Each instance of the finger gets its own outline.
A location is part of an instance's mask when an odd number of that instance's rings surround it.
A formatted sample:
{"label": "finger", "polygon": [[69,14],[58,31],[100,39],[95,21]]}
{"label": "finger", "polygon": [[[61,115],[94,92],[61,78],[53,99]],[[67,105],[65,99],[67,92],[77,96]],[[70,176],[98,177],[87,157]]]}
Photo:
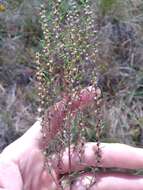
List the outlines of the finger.
{"label": "finger", "polygon": [[49,190],[55,190],[59,189],[60,190],[60,186],[57,176],[53,170],[51,169],[50,168],[50,173],[49,173],[46,171],[44,171],[41,177],[40,182],[40,188],[37,188],[37,190],[41,189],[42,190],[47,190],[47,186]]}
{"label": "finger", "polygon": [[[143,188],[143,176],[137,176],[121,174],[115,173],[117,174],[112,173],[108,174],[104,173],[106,174],[98,174],[95,176],[94,176],[90,174],[84,174],[76,179],[72,186],[72,190],[78,190],[76,189],[85,190],[122,190],[142,190]],[[70,190],[69,186],[68,188],[67,186],[66,190]]]}
{"label": "finger", "polygon": [[[45,131],[43,131],[46,135],[46,139],[50,140],[51,139],[56,135],[59,130],[60,130],[65,118],[68,111],[69,110],[72,112],[76,111],[76,109],[83,109],[95,99],[97,99],[101,96],[101,92],[99,88],[95,88],[91,86],[90,87],[83,89],[79,94],[79,98],[77,99],[73,99],[65,113],[65,106],[67,105],[68,99],[69,98],[66,98],[52,106],[45,115],[44,124],[45,122]],[[41,122],[39,119],[24,135],[23,137],[29,145],[29,141],[37,142],[41,142],[42,141],[41,126]],[[50,127],[51,131],[49,132],[46,131],[49,126],[49,117],[51,117],[50,120]]]}
{"label": "finger", "polygon": [[[110,144],[102,143],[100,147],[101,147],[101,161],[99,166],[98,164],[98,166],[108,168],[112,167],[123,168],[128,169],[126,168],[133,169],[139,169],[143,168],[143,149],[139,148],[135,148],[127,145],[121,144]],[[86,143],[83,147],[82,151],[81,152],[83,153],[79,153],[79,151],[72,148],[71,149],[71,159],[69,159],[68,152],[68,147],[62,155],[60,164],[60,170],[57,166],[58,160],[56,160],[56,156],[54,156],[53,163],[53,164],[57,171],[58,172],[62,174],[70,172],[69,171],[69,160],[71,161],[71,170],[73,171],[82,170],[86,167],[91,166],[96,167],[97,165],[96,156],[97,147],[96,143]]]}

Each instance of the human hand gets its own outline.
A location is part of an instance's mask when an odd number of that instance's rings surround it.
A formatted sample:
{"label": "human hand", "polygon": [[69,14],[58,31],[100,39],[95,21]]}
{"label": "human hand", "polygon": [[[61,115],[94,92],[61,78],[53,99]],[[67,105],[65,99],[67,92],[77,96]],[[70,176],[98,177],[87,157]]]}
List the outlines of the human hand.
{"label": "human hand", "polygon": [[[60,174],[65,174],[69,172],[68,154],[66,149],[63,155],[60,170],[57,166],[56,161],[56,157],[54,157],[53,165],[52,174],[55,180],[53,178],[47,171],[43,169],[44,159],[43,155],[41,151],[40,146],[42,139],[41,128],[40,121],[38,121],[20,138],[11,144],[4,150],[0,156],[0,190],[55,190],[59,189],[58,185]],[[143,150],[138,148],[134,148],[126,145],[118,144],[108,144],[104,143],[101,144],[102,154],[102,167],[114,167],[121,168],[138,169],[143,168]],[[97,174],[97,183],[93,185],[91,189],[102,190],[143,190],[143,178],[135,176],[111,173],[106,173],[102,174]],[[88,143],[84,145],[84,153],[82,157],[83,158],[82,162],[87,166],[96,166],[95,157],[96,143]],[[101,92],[90,88],[90,90],[84,90],[81,94],[81,98],[80,102],[73,101],[73,111],[77,108],[85,106],[92,101],[95,96]],[[84,174],[76,179],[75,183],[73,184],[72,189],[84,190],[90,181],[92,174]],[[80,163],[77,156],[73,152],[72,159],[72,171],[76,171],[84,169]],[[53,118],[52,123],[52,130],[58,132],[63,121],[63,118],[60,119],[60,123]],[[57,114],[62,115],[59,111],[63,103],[59,102],[58,105],[59,108],[58,113],[54,113],[55,116]],[[66,190],[70,189],[67,186]]]}
{"label": "human hand", "polygon": [[[41,190],[48,189],[50,190],[58,188],[53,179],[51,175],[47,171],[43,170],[44,158],[41,149],[42,140],[41,126],[40,121],[37,121],[23,136],[11,144],[4,150],[0,156],[0,189],[11,190],[20,190],[24,188],[24,190]],[[64,119],[65,115],[63,115],[63,109],[67,101],[66,98],[64,100],[56,104],[55,107],[59,109],[57,110],[54,109],[54,106],[49,109],[49,112],[54,115],[51,122],[52,127],[52,131],[54,135],[50,136],[51,139],[49,139],[49,136],[47,137],[49,141],[54,137],[55,133],[59,131]],[[91,102],[95,96],[100,96],[100,91],[98,88],[95,92],[95,89],[91,87],[83,90],[80,94],[80,101],[73,100],[71,107],[73,111],[76,111],[76,108],[81,108],[85,106]],[[58,184],[58,177],[59,175],[58,168],[53,168],[52,173]]]}

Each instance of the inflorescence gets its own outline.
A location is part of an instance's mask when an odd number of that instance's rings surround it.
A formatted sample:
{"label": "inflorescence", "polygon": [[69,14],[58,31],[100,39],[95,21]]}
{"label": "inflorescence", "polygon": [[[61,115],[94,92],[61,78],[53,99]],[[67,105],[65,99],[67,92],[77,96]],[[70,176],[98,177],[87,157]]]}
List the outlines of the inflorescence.
{"label": "inflorescence", "polygon": [[[100,124],[101,118],[99,101],[95,97],[95,102],[85,111],[78,110],[75,118],[70,110],[64,120],[64,124],[56,136],[51,142],[47,144],[48,132],[50,135],[50,122],[52,119],[53,115],[48,111],[51,106],[65,97],[68,97],[67,107],[64,108],[64,113],[71,104],[73,98],[78,100],[80,91],[88,85],[91,85],[97,89],[97,81],[95,64],[97,47],[96,42],[96,34],[94,12],[89,0],[81,1],[74,1],[65,3],[65,1],[60,0],[51,0],[46,6],[42,5],[40,12],[40,21],[43,33],[43,38],[41,41],[41,50],[36,53],[37,75],[38,87],[39,105],[38,109],[39,115],[42,119],[43,147],[43,152],[45,156],[45,165],[50,172],[50,167],[47,162],[52,158],[52,153],[57,153],[59,156],[59,168],[60,166],[60,159],[63,153],[64,148],[68,147],[69,151],[69,169],[71,162],[71,144],[78,150],[80,159],[82,160],[82,152],[84,144],[86,141],[87,132],[89,128],[87,121],[90,116],[95,122],[91,129],[96,131],[97,150],[95,153],[95,157],[97,161],[97,168],[100,167],[101,161],[100,136],[101,132],[101,128]],[[70,183],[74,180],[73,175],[69,171],[69,179]],[[91,167],[91,171],[96,173],[96,169]],[[91,185],[96,181],[92,180]],[[60,186],[61,190],[62,186]]]}

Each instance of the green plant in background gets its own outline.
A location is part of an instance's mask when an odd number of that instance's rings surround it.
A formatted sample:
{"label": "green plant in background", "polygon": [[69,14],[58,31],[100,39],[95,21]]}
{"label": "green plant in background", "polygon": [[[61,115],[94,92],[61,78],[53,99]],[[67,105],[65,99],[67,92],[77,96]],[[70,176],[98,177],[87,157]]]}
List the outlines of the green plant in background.
{"label": "green plant in background", "polygon": [[131,9],[132,5],[130,1],[130,0],[123,1],[121,0],[96,0],[99,13],[102,17],[111,16],[112,18],[116,18],[118,20],[126,20],[130,18],[131,18],[132,14],[131,13]]}
{"label": "green plant in background", "polygon": [[113,10],[113,6],[117,4],[118,0],[100,0],[99,4],[103,15],[106,15],[109,11]]}

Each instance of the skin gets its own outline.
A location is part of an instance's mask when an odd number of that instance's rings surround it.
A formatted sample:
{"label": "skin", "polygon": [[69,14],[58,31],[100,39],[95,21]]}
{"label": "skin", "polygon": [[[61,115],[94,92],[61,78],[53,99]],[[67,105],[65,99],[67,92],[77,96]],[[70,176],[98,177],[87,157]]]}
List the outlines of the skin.
{"label": "skin", "polygon": [[[53,155],[52,171],[52,177],[47,170],[43,169],[44,158],[41,149],[42,136],[41,131],[41,125],[39,120],[20,138],[8,146],[4,150],[0,155],[0,190],[58,190],[59,188],[57,185],[60,179],[61,174],[65,174],[69,172],[68,155],[68,150],[65,150],[63,155],[60,170],[57,166],[57,159],[56,155]],[[143,168],[143,149],[139,148],[136,148],[122,144],[111,144],[101,143],[102,157],[102,163],[101,167],[105,167],[107,168],[114,167],[118,168],[139,169]],[[143,190],[143,176],[135,176],[126,174],[116,173],[98,173],[96,177],[97,181],[90,189],[95,190]],[[96,166],[95,159],[96,143],[89,143],[84,144],[84,152],[82,156],[82,163],[80,163],[76,152],[73,152],[72,157],[72,171],[76,171],[84,169],[85,166]],[[100,90],[89,87],[81,91],[80,96],[81,97],[79,101],[73,100],[71,107],[70,108],[74,114],[77,108],[83,109],[84,108],[93,101],[94,97],[100,96]],[[50,110],[54,113],[54,117],[52,121],[52,126],[53,134],[48,136],[47,135],[48,142],[52,139],[56,131],[57,132],[61,129],[62,123],[65,116],[62,113],[62,108],[66,101],[63,101],[56,104],[58,110],[51,108]],[[87,173],[77,178],[71,188],[72,190],[76,189],[82,190],[86,190],[86,186],[90,183],[90,180],[93,174]],[[57,121],[56,114],[60,114],[61,118]],[[70,187],[65,187],[66,190],[70,190]]]}

